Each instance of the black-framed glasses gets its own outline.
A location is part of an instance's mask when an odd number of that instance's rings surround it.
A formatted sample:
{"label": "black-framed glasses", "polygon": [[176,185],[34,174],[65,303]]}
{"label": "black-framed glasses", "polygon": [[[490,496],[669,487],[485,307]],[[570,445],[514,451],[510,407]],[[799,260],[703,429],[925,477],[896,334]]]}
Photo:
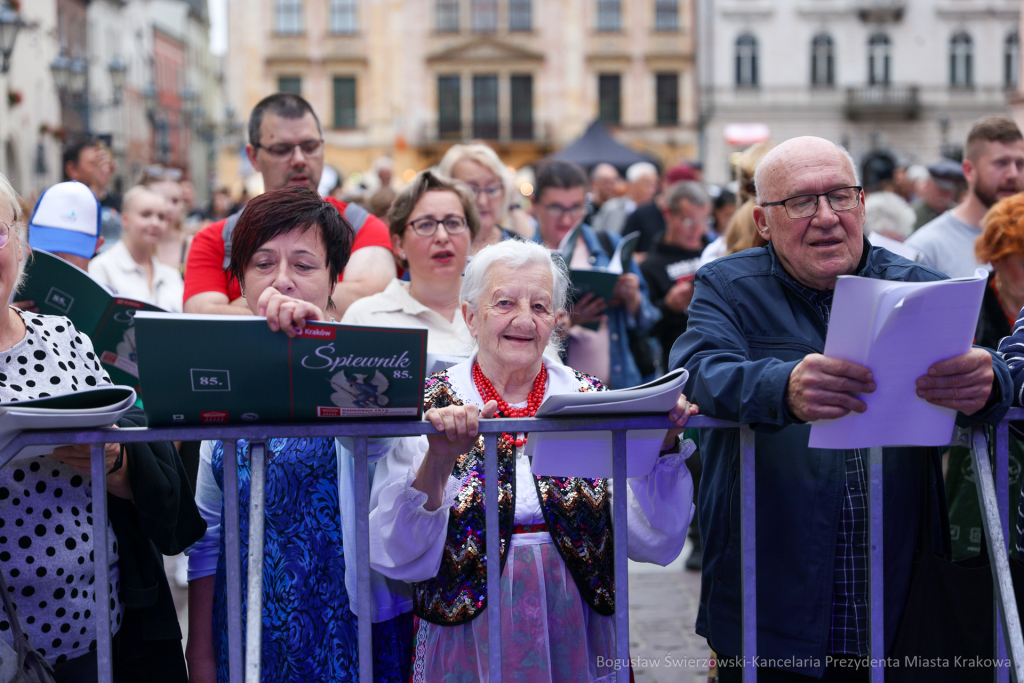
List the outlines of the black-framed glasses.
{"label": "black-framed glasses", "polygon": [[585,212],[587,207],[583,204],[577,204],[569,207],[558,204],[545,204],[540,206],[552,220],[560,220],[563,216],[568,215],[575,217],[581,217]]}
{"label": "black-framed glasses", "polygon": [[293,155],[296,148],[301,149],[303,154],[307,156],[315,156],[323,151],[324,141],[321,137],[321,139],[310,139],[297,143],[290,143],[284,142],[278,143],[268,146],[264,146],[258,143],[254,146],[257,150],[261,148],[265,150],[272,156],[279,158],[289,158]]}
{"label": "black-framed glasses", "polygon": [[440,220],[430,217],[423,217],[415,220],[408,223],[407,226],[411,226],[416,234],[425,237],[433,236],[436,232],[439,225],[443,225],[446,231],[450,235],[461,234],[467,229],[467,221],[463,216],[449,215]]}
{"label": "black-framed glasses", "polygon": [[848,186],[831,190],[827,193],[799,195],[779,201],[761,203],[762,207],[782,205],[790,219],[801,219],[811,217],[817,212],[820,197],[826,197],[831,209],[836,212],[848,211],[858,207],[862,190],[862,186]]}

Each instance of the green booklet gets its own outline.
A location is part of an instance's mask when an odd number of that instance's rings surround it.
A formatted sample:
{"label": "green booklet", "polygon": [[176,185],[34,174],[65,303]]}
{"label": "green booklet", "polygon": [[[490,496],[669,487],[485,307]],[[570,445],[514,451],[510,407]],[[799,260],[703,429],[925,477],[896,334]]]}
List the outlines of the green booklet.
{"label": "green booklet", "polygon": [[32,300],[42,314],[67,316],[78,331],[89,336],[98,357],[115,385],[130,386],[140,393],[135,337],[134,316],[141,311],[164,312],[161,308],[135,300],[112,295],[105,287],[84,271],[64,260],[43,250],[34,249],[27,265],[25,282],[14,296],[14,301]]}
{"label": "green booklet", "polygon": [[[618,278],[621,274],[631,272],[632,257],[641,234],[637,231],[620,238],[610,259],[607,267],[592,267],[588,269],[569,269],[572,289],[571,296],[573,303],[591,293],[596,297],[609,301],[614,298],[614,291]],[[571,264],[581,228],[577,226],[565,235],[559,247],[559,252],[566,264]],[[595,330],[599,329],[599,323],[584,323],[584,327]]]}
{"label": "green booklet", "polygon": [[422,410],[427,331],[423,329],[381,328],[310,322],[295,339],[269,329],[265,318],[249,316],[178,315],[143,312],[136,316],[140,377],[146,396],[144,407],[150,426],[180,424],[286,422],[311,422],[351,418],[400,417],[419,418]]}

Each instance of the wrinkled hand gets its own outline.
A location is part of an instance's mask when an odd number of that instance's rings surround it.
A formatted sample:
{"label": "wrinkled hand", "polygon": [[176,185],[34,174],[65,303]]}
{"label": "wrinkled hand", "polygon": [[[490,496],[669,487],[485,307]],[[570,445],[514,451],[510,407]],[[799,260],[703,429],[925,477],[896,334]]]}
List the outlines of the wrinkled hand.
{"label": "wrinkled hand", "polygon": [[481,411],[474,405],[448,406],[439,409],[432,408],[426,412],[424,419],[430,422],[439,433],[428,435],[428,449],[412,487],[427,494],[428,499],[424,506],[427,511],[437,510],[443,501],[446,484],[459,457],[470,451],[477,439],[480,418],[493,418],[498,407],[496,401],[491,400],[486,403]]}
{"label": "wrinkled hand", "polygon": [[257,315],[266,316],[268,325],[272,331],[282,330],[290,337],[295,337],[297,332],[304,328],[307,320],[320,321],[325,321],[326,317],[321,309],[314,304],[285,295],[273,287],[269,287],[261,293],[257,303]]}
{"label": "wrinkled hand", "polygon": [[[91,444],[74,444],[55,448],[49,457],[65,464],[84,476],[91,476]],[[129,459],[126,451],[121,467],[116,471],[107,475],[107,491],[116,496],[129,500],[133,498],[128,475]],[[104,445],[105,459],[105,470],[109,471],[114,465],[120,451],[121,445],[117,443],[108,443]],[[117,429],[117,424],[112,426]]]}
{"label": "wrinkled hand", "polygon": [[572,306],[571,325],[579,325],[591,323],[600,323],[604,318],[602,314],[606,309],[608,304],[603,298],[599,298],[591,292],[585,295],[581,298]]}
{"label": "wrinkled hand", "polygon": [[995,375],[992,366],[992,357],[987,351],[975,348],[965,354],[942,361],[930,367],[927,374],[917,379],[917,395],[935,405],[954,409],[968,416],[980,411],[987,402],[991,393]]}
{"label": "wrinkled hand", "polygon": [[867,407],[855,394],[873,393],[876,388],[871,371],[863,366],[848,361],[826,357],[820,354],[809,354],[794,368],[790,375],[786,395],[787,408],[796,417],[805,422],[842,417],[851,411],[863,413]]}
{"label": "wrinkled hand", "polygon": [[614,296],[610,303],[613,306],[621,304],[624,305],[627,311],[631,316],[635,316],[639,311],[642,301],[642,295],[640,291],[639,278],[635,273],[624,273],[618,277],[614,292]]}
{"label": "wrinkled hand", "polygon": [[690,416],[698,414],[699,410],[697,405],[688,401],[685,394],[681,394],[676,405],[669,413],[669,419],[680,429],[670,429],[667,433],[661,450],[667,450],[674,447],[676,439],[684,430],[682,429]]}
{"label": "wrinkled hand", "polygon": [[685,313],[690,305],[694,292],[694,284],[692,279],[675,283],[666,294],[664,298],[664,302],[667,307],[674,312],[679,313]]}

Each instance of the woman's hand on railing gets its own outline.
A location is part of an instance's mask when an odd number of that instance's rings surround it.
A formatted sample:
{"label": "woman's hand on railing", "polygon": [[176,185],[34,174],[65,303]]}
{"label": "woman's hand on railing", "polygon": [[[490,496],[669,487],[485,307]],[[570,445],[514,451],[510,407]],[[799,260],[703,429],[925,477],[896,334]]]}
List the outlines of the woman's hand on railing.
{"label": "woman's hand on railing", "polygon": [[298,330],[303,329],[307,320],[325,321],[326,317],[322,310],[314,304],[285,295],[273,287],[269,287],[263,291],[258,300],[256,309],[259,315],[266,316],[268,325],[272,331],[282,330],[290,337],[295,337]]}
{"label": "woman's hand on railing", "polygon": [[[129,464],[127,454],[123,457],[121,465],[114,472],[109,471],[114,468],[121,449],[121,444],[115,443],[108,443],[104,445],[105,457],[105,470],[110,472],[107,476],[106,488],[109,493],[118,497],[128,500],[132,500],[133,496],[128,475]],[[65,464],[84,476],[91,476],[91,444],[73,444],[56,448],[49,457]],[[117,424],[111,426],[117,429]]]}
{"label": "woman's hand on railing", "polygon": [[690,416],[698,414],[699,410],[697,404],[689,402],[684,394],[681,394],[676,405],[669,413],[669,419],[680,429],[669,429],[663,443],[662,451],[669,450],[675,447],[676,441],[679,435],[683,433],[683,428]]}
{"label": "woman's hand on railing", "polygon": [[430,511],[437,510],[443,500],[445,487],[457,460],[471,449],[477,440],[480,418],[493,418],[498,407],[494,400],[486,402],[482,410],[473,405],[449,406],[442,408],[432,408],[426,412],[424,419],[430,422],[439,433],[428,435],[428,449],[412,487],[428,494],[428,499],[424,509]]}

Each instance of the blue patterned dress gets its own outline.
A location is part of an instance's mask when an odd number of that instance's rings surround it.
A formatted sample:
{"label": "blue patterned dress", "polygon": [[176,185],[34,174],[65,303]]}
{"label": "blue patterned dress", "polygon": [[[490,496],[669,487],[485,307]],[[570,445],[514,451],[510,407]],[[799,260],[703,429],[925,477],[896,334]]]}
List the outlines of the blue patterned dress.
{"label": "blue patterned dress", "polygon": [[[358,682],[358,626],[345,589],[345,563],[340,515],[336,451],[334,439],[312,438],[308,439],[273,439],[268,442],[265,495],[266,511],[263,576],[262,680],[268,682]],[[373,625],[374,681],[392,682],[408,681],[412,659],[412,613]],[[228,682],[228,667],[224,513],[222,508],[220,546],[214,593],[214,635],[218,681]],[[237,450],[243,587],[247,579],[247,566],[250,492],[249,441],[239,439]],[[224,490],[223,443],[214,443],[212,463],[216,483]],[[242,612],[245,622],[246,596],[243,589]]]}

